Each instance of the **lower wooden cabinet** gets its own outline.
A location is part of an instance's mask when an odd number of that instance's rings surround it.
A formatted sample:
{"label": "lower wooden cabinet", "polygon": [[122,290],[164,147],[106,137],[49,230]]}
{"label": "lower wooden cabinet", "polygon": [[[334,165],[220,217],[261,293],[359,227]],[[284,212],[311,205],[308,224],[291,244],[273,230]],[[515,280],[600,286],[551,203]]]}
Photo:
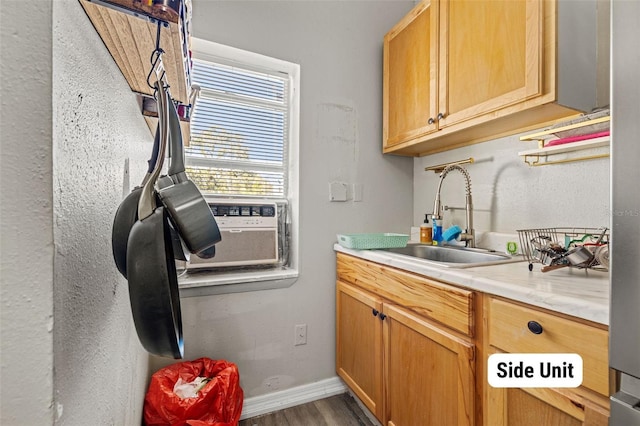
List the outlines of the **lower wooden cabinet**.
{"label": "lower wooden cabinet", "polygon": [[[608,391],[609,387],[607,347],[608,343],[608,332],[603,328],[523,305],[491,297],[487,299],[486,308],[488,323],[487,342],[489,346],[487,357],[493,353],[577,353],[583,358],[583,379],[582,386],[578,388],[494,388],[486,385],[485,426],[572,425],[607,426],[609,411]],[[536,333],[531,332],[529,326],[530,322],[537,324]]]}
{"label": "lower wooden cabinet", "polygon": [[[336,299],[336,371],[354,393],[384,426],[470,426],[476,424],[486,426],[563,426],[567,425],[604,426],[608,424],[610,388],[607,349],[608,333],[606,327],[538,308],[475,292],[386,266],[338,253]],[[577,353],[582,357],[584,365],[582,386],[578,388],[493,388],[488,384],[485,367],[489,356],[494,353]],[[536,322],[543,332],[534,335],[528,328],[529,322]]]}
{"label": "lower wooden cabinet", "polygon": [[472,343],[445,330],[406,309],[387,302],[373,294],[338,280],[337,285],[337,332],[336,353],[337,373],[375,416],[385,425],[407,426],[474,425],[474,348]]}
{"label": "lower wooden cabinet", "polygon": [[382,309],[382,303],[380,299],[348,284],[338,281],[336,296],[336,367],[337,373],[364,404],[379,420],[383,420],[383,391],[382,374],[383,370],[382,359],[383,354],[382,337],[382,322],[378,316]]}
{"label": "lower wooden cabinet", "polygon": [[471,343],[453,335],[405,309],[392,305],[383,305],[383,311],[386,316],[383,322],[385,356],[384,361],[385,368],[384,381],[386,393],[386,419],[389,425],[404,426],[422,425],[426,426],[457,425],[462,426],[474,424],[474,348]]}
{"label": "lower wooden cabinet", "polygon": [[585,398],[571,391],[546,388],[511,388],[509,389],[489,389],[489,398],[485,408],[486,420],[484,425],[499,426],[539,426],[543,425],[556,426],[608,426],[609,409],[604,407],[601,397],[599,403]]}

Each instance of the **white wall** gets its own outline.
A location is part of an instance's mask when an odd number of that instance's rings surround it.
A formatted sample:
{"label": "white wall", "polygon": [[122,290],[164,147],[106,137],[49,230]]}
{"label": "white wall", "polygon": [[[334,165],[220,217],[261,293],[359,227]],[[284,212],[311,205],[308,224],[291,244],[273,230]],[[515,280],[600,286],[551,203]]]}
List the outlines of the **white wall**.
{"label": "white wall", "polygon": [[[338,232],[407,232],[411,223],[412,201],[412,159],[381,155],[382,79],[382,37],[413,5],[412,1],[384,1],[368,2],[334,1],[216,1],[194,0],[194,36],[301,64],[300,183],[300,278],[292,287],[285,289],[200,297],[182,299],[186,359],[204,356],[238,363],[243,388],[247,398],[335,376],[335,257],[332,247]],[[364,202],[329,203],[328,184],[332,180],[364,184]],[[308,324],[308,345],[294,347],[294,324]],[[155,369],[167,362],[155,359],[153,364]],[[335,126],[337,119],[348,125]]]}
{"label": "white wall", "polygon": [[[132,321],[127,283],[115,268],[111,247],[111,234],[113,218],[125,190],[141,181],[151,149],[152,137],[143,119],[136,99],[77,0],[53,1],[53,183],[55,252],[54,271],[54,352],[56,413],[59,425],[102,424],[127,425],[139,424],[147,380],[148,356],[139,343]],[[131,167],[130,180],[125,178],[125,162],[128,158]]]}
{"label": "white wall", "polygon": [[53,255],[54,257],[52,188],[52,111],[51,107],[52,73],[50,63],[52,55],[51,2],[11,2],[4,0],[0,5],[0,71],[1,132],[0,149],[0,230],[1,299],[0,310],[1,325],[0,342],[0,425],[46,425],[52,423],[53,375]]}
{"label": "white wall", "polygon": [[[464,166],[471,176],[474,210],[475,230],[514,233],[518,229],[545,227],[593,227],[608,226],[610,218],[610,199],[609,158],[556,165],[530,167],[523,162],[517,152],[537,148],[537,142],[521,142],[518,135],[507,137],[446,152],[414,159],[414,222],[417,226],[424,218],[424,213],[431,213],[439,178],[437,173],[424,171],[424,167],[473,157],[476,163]],[[460,173],[454,171],[447,175],[443,184],[441,196],[442,204],[457,207],[464,207],[464,182]],[[444,227],[454,224],[464,227],[465,211],[444,212]]]}
{"label": "white wall", "polygon": [[2,189],[1,193],[2,225],[2,335],[1,425],[82,425],[90,424],[139,425],[148,371],[148,357],[137,340],[130,313],[127,284],[113,265],[110,242],[112,218],[122,197],[125,158],[131,159],[131,182],[140,181],[145,165],[145,158],[151,147],[151,136],[138,110],[137,102],[77,0],[32,2],[2,1],[2,123]]}

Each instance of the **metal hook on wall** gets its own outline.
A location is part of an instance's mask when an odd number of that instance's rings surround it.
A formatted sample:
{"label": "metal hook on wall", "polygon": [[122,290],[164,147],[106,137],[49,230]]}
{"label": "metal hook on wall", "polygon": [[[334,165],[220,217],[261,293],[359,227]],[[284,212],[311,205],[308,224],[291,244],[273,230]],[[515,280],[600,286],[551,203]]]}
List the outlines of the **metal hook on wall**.
{"label": "metal hook on wall", "polygon": [[161,49],[160,44],[161,28],[164,22],[157,20],[157,30],[155,48],[152,53],[150,59],[151,65],[151,69],[147,77],[147,83],[150,88],[154,89],[154,98],[157,98],[156,94],[157,90],[157,86],[156,86],[150,82],[151,76],[155,73],[157,81],[161,81],[165,75],[165,70],[164,66],[162,62],[162,55],[165,53],[163,49]]}

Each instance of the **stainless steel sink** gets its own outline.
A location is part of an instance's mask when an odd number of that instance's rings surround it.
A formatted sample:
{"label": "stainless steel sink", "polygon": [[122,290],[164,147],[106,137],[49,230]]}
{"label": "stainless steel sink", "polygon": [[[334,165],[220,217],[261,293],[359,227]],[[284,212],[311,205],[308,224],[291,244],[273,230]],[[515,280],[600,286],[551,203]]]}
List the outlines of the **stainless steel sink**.
{"label": "stainless steel sink", "polygon": [[407,247],[383,249],[388,252],[420,259],[429,263],[440,266],[454,268],[466,268],[478,266],[482,266],[521,261],[522,259],[518,257],[513,257],[504,253],[476,248],[470,248],[454,246],[439,246],[416,244],[410,244],[406,246]]}

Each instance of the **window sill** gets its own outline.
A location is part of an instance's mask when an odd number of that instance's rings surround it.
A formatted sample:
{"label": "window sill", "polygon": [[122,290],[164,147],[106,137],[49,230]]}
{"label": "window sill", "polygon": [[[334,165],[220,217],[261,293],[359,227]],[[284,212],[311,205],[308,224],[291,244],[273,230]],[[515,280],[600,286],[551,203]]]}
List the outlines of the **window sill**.
{"label": "window sill", "polygon": [[179,288],[181,297],[194,297],[210,295],[255,291],[271,289],[286,288],[294,284],[298,278],[298,270],[289,268],[284,268],[273,270],[247,271],[221,272],[200,272],[191,274],[187,274],[179,278]]}

